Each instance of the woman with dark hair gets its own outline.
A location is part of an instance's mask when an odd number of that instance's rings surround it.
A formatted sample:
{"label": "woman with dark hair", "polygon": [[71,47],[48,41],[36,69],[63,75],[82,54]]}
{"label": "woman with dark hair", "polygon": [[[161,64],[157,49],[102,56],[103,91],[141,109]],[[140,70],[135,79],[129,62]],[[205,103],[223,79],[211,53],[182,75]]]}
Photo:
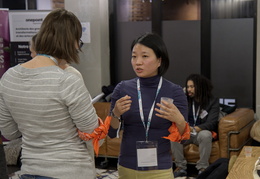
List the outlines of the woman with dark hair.
{"label": "woman with dark hair", "polygon": [[[119,175],[119,179],[128,179],[137,178],[144,179],[173,178],[172,167],[172,159],[170,149],[170,140],[179,141],[189,137],[189,127],[185,120],[187,116],[187,99],[181,87],[167,80],[162,77],[168,69],[169,63],[169,59],[166,47],[160,36],[152,33],[148,33],[134,40],[131,47],[132,55],[131,63],[137,77],[133,79],[122,81],[115,88],[111,100],[111,112],[113,117],[109,131],[109,137],[116,137],[119,126],[124,129],[120,152],[118,169]],[[167,97],[173,99],[175,103],[169,103],[165,101],[160,104],[161,97]],[[168,129],[173,126],[174,131]],[[171,131],[174,137],[171,137]],[[122,125],[118,124],[122,121]]]}
{"label": "woman with dark hair", "polygon": [[77,17],[71,12],[64,9],[56,9],[49,13],[45,18],[37,35],[35,46],[37,54],[33,59],[27,62],[11,68],[2,76],[0,83],[0,130],[5,138],[11,140],[22,136],[22,153],[21,179],[51,179],[55,178],[64,179],[84,179],[88,178],[92,179],[96,178],[95,166],[89,150],[83,141],[79,138],[77,130],[88,133],[92,133],[98,126],[98,117],[92,104],[90,95],[83,81],[79,75],[67,72],[59,67],[63,59],[69,64],[73,62],[78,63],[79,61],[78,51],[80,50],[80,38],[82,34],[82,29],[81,24]]}
{"label": "woman with dark hair", "polygon": [[209,159],[211,151],[212,139],[216,136],[218,129],[218,121],[220,109],[219,104],[219,100],[212,95],[212,91],[213,87],[209,79],[199,74],[191,74],[186,80],[186,92],[188,103],[189,114],[188,115],[188,122],[192,131],[191,138],[183,143],[172,142],[172,149],[175,160],[175,163],[177,167],[174,173],[174,177],[180,177],[187,176],[187,162],[184,157],[183,152],[183,146],[191,143],[195,144],[199,146],[200,158],[196,165],[196,167],[200,173],[206,169],[209,165]]}

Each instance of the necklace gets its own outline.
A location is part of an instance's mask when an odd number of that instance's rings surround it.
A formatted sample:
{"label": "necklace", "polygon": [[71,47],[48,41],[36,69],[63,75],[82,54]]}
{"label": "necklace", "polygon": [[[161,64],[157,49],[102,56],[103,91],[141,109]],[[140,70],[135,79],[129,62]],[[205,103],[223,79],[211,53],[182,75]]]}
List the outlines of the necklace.
{"label": "necklace", "polygon": [[58,65],[58,61],[52,56],[45,54],[37,54],[37,56],[44,56],[49,58],[57,65]]}

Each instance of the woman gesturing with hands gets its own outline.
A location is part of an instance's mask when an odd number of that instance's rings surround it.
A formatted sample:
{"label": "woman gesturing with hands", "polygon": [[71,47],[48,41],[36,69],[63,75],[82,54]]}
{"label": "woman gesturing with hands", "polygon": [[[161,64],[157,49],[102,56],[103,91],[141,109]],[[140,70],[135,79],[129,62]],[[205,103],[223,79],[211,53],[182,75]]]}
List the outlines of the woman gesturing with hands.
{"label": "woman gesturing with hands", "polygon": [[111,122],[111,126],[114,128],[118,128],[119,122],[121,120],[119,116],[120,116],[124,113],[130,109],[131,105],[131,97],[127,95],[123,97],[116,101],[114,108],[112,111],[112,115],[115,119],[116,118],[120,120],[112,120]]}
{"label": "woman gesturing with hands", "polygon": [[[154,114],[157,116],[168,120],[175,123],[176,124],[178,129],[179,129],[180,134],[183,134],[185,127],[186,124],[182,122],[186,120],[185,119],[184,117],[176,106],[172,103],[166,102],[167,101],[162,101],[162,105],[161,103],[157,103],[157,106],[160,108],[155,108],[155,111],[159,113]],[[163,110],[160,110],[161,109]]]}
{"label": "woman gesturing with hands", "polygon": [[[117,136],[119,121],[123,130],[123,136],[120,151],[118,169],[119,179],[130,179],[134,178],[147,179],[173,179],[172,165],[172,161],[170,149],[170,140],[176,141],[180,141],[189,128],[185,120],[187,116],[187,99],[181,87],[163,78],[162,75],[167,71],[169,64],[169,60],[166,47],[160,36],[151,33],[141,36],[133,41],[131,48],[132,54],[131,63],[134,71],[137,77],[129,80],[121,81],[115,88],[111,97],[111,113],[113,117],[108,135],[112,138]],[[163,107],[159,102],[162,96],[174,99],[174,104],[168,104],[165,102]],[[162,106],[162,110],[158,109]]]}

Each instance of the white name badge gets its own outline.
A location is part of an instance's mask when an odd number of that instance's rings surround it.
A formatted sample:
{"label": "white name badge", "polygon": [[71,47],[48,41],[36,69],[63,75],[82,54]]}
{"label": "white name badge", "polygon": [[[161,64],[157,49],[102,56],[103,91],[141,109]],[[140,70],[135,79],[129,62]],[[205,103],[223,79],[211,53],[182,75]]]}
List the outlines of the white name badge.
{"label": "white name badge", "polygon": [[206,110],[202,110],[201,114],[200,115],[201,120],[202,119],[208,115],[208,112]]}
{"label": "white name badge", "polygon": [[158,168],[157,150],[157,141],[138,141],[136,142],[137,154],[137,162],[138,170],[153,170]]}

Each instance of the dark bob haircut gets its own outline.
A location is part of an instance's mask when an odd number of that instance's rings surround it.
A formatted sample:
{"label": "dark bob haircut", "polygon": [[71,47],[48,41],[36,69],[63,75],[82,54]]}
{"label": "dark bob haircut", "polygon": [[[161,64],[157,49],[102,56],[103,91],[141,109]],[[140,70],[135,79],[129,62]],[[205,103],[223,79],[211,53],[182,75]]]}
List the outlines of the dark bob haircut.
{"label": "dark bob haircut", "polygon": [[131,52],[136,44],[140,44],[145,46],[153,50],[157,58],[161,58],[161,64],[159,68],[158,69],[158,75],[162,76],[163,75],[165,74],[169,66],[169,58],[166,46],[162,39],[159,35],[152,33],[148,33],[139,37],[135,40],[132,43],[131,48]]}

